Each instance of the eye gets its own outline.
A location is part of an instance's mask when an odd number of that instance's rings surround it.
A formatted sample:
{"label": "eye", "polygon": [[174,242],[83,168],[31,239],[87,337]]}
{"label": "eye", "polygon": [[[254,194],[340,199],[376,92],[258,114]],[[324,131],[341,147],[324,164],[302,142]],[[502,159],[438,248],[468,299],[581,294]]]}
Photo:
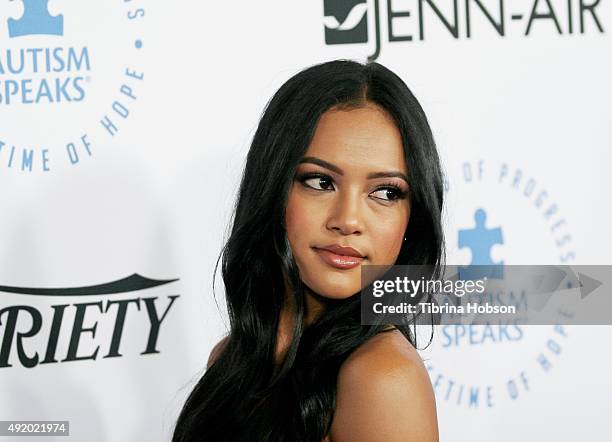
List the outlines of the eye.
{"label": "eye", "polygon": [[394,185],[387,185],[380,188],[370,194],[375,198],[387,201],[395,201],[400,199],[404,199],[407,194],[398,187]]}
{"label": "eye", "polygon": [[299,180],[306,187],[321,191],[329,190],[333,190],[333,182],[331,178],[325,175],[315,174],[307,174],[300,177]]}

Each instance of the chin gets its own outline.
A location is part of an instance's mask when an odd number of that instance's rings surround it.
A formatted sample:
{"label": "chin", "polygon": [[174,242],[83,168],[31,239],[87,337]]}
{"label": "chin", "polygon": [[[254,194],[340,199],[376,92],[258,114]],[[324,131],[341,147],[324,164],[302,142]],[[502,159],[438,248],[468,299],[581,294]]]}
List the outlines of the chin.
{"label": "chin", "polygon": [[361,290],[359,273],[357,272],[352,275],[330,275],[324,278],[318,278],[317,282],[309,286],[316,293],[325,298],[338,299],[344,299],[356,294]]}

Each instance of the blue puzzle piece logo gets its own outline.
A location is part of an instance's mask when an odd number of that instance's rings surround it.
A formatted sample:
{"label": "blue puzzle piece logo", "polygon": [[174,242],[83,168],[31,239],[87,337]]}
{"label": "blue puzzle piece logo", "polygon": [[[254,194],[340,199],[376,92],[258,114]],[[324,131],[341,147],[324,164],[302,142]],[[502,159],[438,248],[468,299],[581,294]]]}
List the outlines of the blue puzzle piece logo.
{"label": "blue puzzle piece logo", "polygon": [[503,261],[496,263],[491,260],[490,252],[493,245],[498,244],[503,244],[502,230],[500,227],[489,229],[485,227],[487,214],[484,209],[480,208],[474,213],[475,228],[459,230],[458,236],[459,248],[467,247],[471,249],[472,259],[469,266],[459,267],[459,278],[463,280],[472,280],[481,279],[485,277],[495,279],[503,279]]}
{"label": "blue puzzle piece logo", "polygon": [[11,38],[30,35],[63,35],[63,15],[51,16],[48,10],[48,0],[22,0],[24,5],[24,12],[21,18],[17,20],[10,18],[8,19],[9,37]]}

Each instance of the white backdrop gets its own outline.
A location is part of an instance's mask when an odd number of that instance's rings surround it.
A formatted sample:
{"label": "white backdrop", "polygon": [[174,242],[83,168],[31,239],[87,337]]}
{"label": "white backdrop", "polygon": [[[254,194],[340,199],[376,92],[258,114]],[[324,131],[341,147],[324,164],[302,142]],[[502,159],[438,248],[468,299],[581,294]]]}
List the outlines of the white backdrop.
{"label": "white backdrop", "polygon": [[[508,264],[611,264],[608,164],[612,163],[611,1],[601,0],[580,16],[580,1],[494,0],[479,2],[497,22],[503,6],[504,35],[499,34],[475,1],[458,1],[456,38],[434,11],[454,23],[453,0],[390,2],[392,15],[405,10],[411,14],[392,18],[392,35],[412,35],[412,41],[396,41],[388,35],[388,1],[304,1],[226,2],[148,1],[0,0],[0,324],[0,420],[69,420],[74,441],[167,441],[184,398],[203,371],[209,351],[226,329],[222,283],[217,285],[218,309],[211,291],[213,268],[224,239],[245,155],[263,108],[280,85],[303,67],[334,58],[364,59],[376,50],[376,29],[380,36],[378,60],[400,75],[420,101],[430,121],[448,177],[445,219],[450,263],[470,263],[470,247],[459,248],[458,233],[475,228],[474,213],[480,207],[486,212],[486,224],[479,232],[500,231],[503,239],[490,244],[491,260]],[[610,327],[580,326],[557,328],[551,325],[512,331],[438,328],[433,345],[422,351],[436,391],[441,441],[608,440],[606,419],[612,406]],[[99,286],[135,275],[164,282],[153,288],[116,283],[106,292]],[[363,23],[367,23],[367,42],[332,44],[344,22],[353,42],[363,37]],[[89,295],[73,296],[63,288],[89,287]],[[346,16],[354,6],[354,24]]]}

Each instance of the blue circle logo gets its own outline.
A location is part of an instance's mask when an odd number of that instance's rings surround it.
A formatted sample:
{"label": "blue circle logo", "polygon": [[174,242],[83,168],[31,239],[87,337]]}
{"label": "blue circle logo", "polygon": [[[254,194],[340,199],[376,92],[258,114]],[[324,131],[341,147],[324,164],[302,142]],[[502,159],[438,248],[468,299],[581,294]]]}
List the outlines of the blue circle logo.
{"label": "blue circle logo", "polygon": [[0,51],[0,120],[4,122],[0,130],[0,172],[8,170],[28,174],[46,173],[72,167],[86,162],[97,155],[126,128],[139,102],[145,79],[143,53],[146,49],[144,30],[145,9],[127,1],[120,5],[110,5],[106,2],[70,2],[59,0],[18,0],[2,6],[0,18],[0,36],[4,49]]}
{"label": "blue circle logo", "polygon": [[[576,257],[573,240],[559,204],[539,181],[524,170],[502,162],[479,160],[463,162],[458,179],[445,183],[448,205],[448,247],[450,264],[483,265],[495,272],[495,278],[503,278],[504,266],[514,264],[570,264]],[[489,408],[516,401],[528,395],[542,378],[552,372],[561,359],[569,339],[568,328],[561,325],[539,326],[501,323],[481,325],[442,325],[437,328],[437,334],[429,354],[425,359],[438,400],[469,409]],[[518,311],[527,310],[529,299],[519,292],[513,300]],[[495,304],[495,296],[486,301]]]}

